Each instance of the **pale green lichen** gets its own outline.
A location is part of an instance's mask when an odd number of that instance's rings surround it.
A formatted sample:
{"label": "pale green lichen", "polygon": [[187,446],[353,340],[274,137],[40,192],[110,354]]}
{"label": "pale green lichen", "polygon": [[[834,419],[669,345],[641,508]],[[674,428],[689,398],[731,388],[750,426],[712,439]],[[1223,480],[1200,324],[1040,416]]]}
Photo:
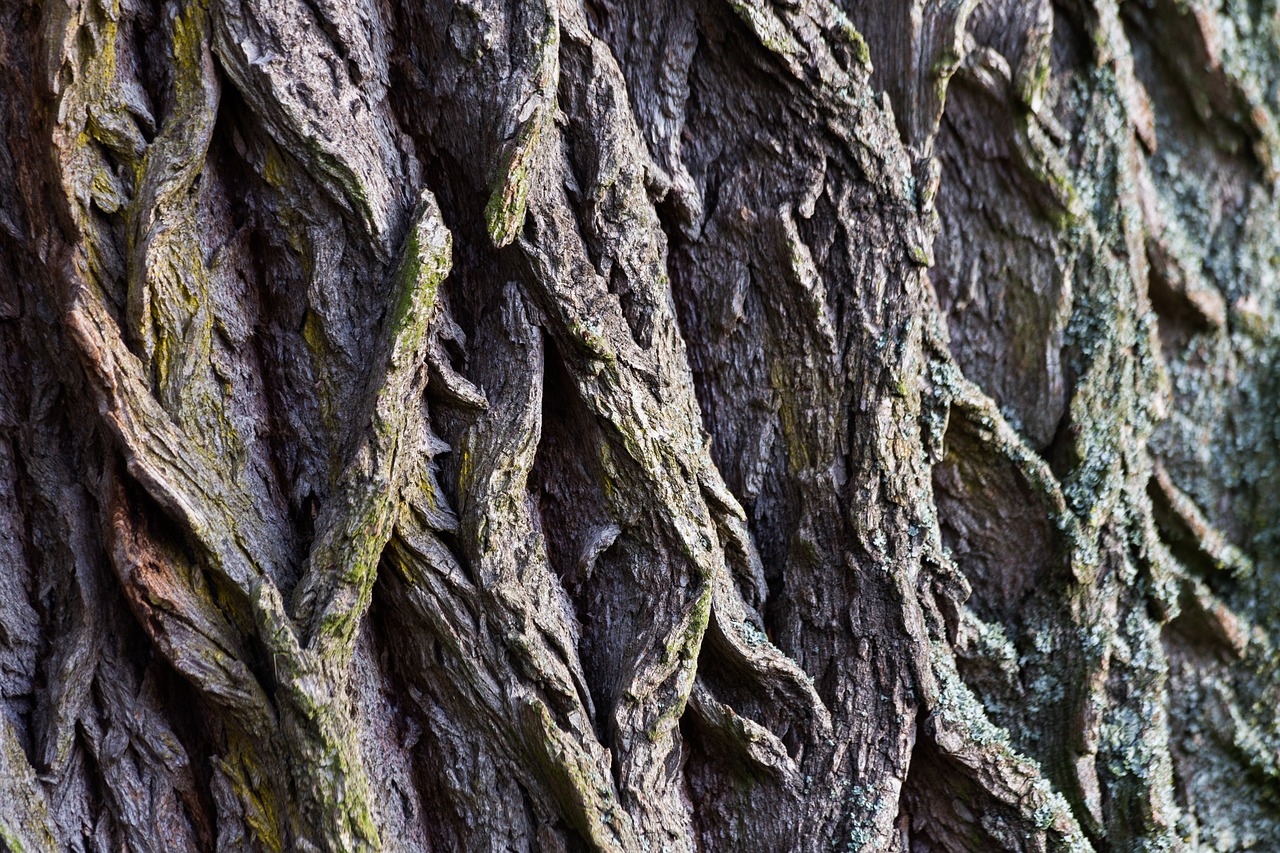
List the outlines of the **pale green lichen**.
{"label": "pale green lichen", "polygon": [[964,742],[977,748],[989,763],[1007,778],[1026,778],[1030,780],[1029,789],[1021,795],[1020,809],[1029,810],[1032,823],[1054,839],[1055,849],[1083,853],[1093,849],[1083,834],[1067,801],[1049,782],[1037,761],[1016,750],[1012,745],[1009,731],[993,723],[988,716],[986,708],[956,671],[954,661],[945,645],[933,641],[930,655],[939,685],[939,693],[933,711],[945,727],[960,734]]}

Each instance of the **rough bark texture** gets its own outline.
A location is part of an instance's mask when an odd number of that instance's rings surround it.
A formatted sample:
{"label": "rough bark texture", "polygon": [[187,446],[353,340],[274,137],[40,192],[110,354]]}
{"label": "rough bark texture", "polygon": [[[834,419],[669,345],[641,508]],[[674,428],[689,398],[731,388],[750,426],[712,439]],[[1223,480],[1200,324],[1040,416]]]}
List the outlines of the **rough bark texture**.
{"label": "rough bark texture", "polygon": [[689,850],[1020,851],[1275,850],[1280,842],[1280,496],[1280,7],[1268,0],[12,0],[0,7],[0,845],[15,850]]}

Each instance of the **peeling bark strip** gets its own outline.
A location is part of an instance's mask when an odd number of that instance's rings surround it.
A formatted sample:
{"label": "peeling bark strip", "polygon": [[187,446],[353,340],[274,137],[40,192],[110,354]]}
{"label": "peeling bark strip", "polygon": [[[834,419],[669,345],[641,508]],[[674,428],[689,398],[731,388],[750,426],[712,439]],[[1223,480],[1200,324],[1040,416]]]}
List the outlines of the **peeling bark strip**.
{"label": "peeling bark strip", "polygon": [[822,850],[897,851],[1266,849],[1280,835],[1280,655],[1280,231],[1275,179],[1280,130],[1280,5],[1189,0],[909,0],[424,0],[19,0],[0,6],[0,330],[0,844],[13,850]]}

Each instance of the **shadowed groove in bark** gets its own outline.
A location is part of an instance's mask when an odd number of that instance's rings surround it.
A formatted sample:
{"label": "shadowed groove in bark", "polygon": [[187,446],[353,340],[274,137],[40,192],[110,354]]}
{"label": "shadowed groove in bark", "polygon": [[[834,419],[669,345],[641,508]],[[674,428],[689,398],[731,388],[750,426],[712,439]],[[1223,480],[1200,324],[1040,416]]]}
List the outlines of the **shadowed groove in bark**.
{"label": "shadowed groove in bark", "polygon": [[13,849],[259,850],[586,849],[1110,850],[1245,849],[1280,835],[1280,731],[1276,726],[1280,435],[1275,174],[1280,6],[1263,2],[747,0],[443,0],[409,5],[367,0],[25,0],[0,8],[0,63],[14,83],[0,97],[0,571],[0,840]]}

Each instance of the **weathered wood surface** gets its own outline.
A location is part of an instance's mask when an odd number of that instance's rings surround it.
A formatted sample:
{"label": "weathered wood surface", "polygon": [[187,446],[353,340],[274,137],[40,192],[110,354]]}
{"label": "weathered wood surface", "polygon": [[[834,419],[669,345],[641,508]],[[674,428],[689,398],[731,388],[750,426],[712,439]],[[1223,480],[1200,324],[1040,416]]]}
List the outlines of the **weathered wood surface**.
{"label": "weathered wood surface", "polygon": [[0,5],[0,845],[15,850],[604,850],[1117,851],[1274,849],[1280,842],[1280,656],[1280,209],[1280,8],[1270,0],[491,0],[11,0]]}

